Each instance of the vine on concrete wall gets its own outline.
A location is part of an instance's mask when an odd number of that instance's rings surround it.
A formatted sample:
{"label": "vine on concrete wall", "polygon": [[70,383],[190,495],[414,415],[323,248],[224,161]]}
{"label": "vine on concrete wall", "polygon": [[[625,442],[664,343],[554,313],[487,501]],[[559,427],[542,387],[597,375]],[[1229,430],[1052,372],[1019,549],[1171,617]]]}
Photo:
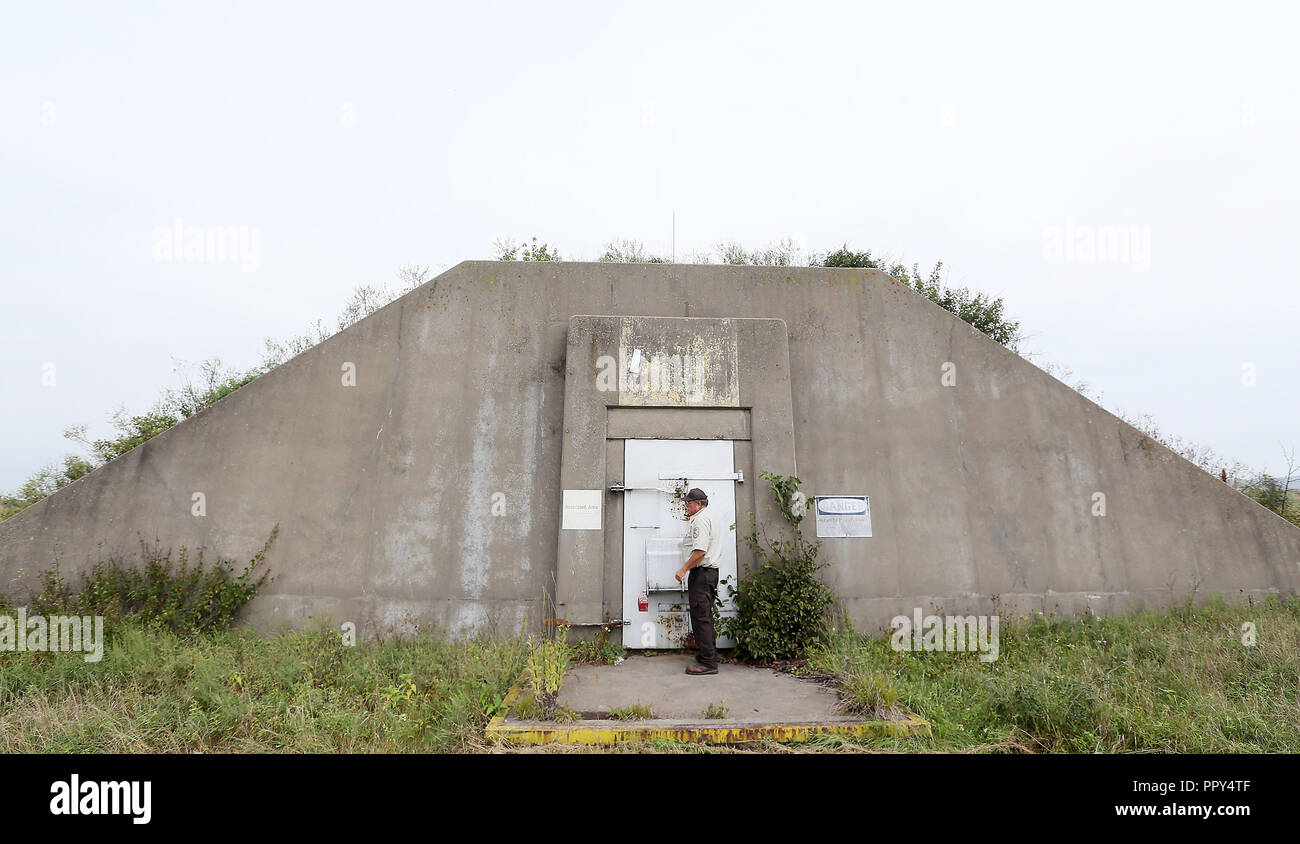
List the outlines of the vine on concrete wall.
{"label": "vine on concrete wall", "polygon": [[770,537],[751,519],[751,531],[743,540],[753,551],[759,563],[738,585],[727,581],[726,588],[737,609],[737,616],[718,616],[718,631],[735,642],[735,655],[742,659],[763,662],[802,657],[809,647],[824,638],[828,613],[836,603],[832,592],[817,576],[817,571],[829,564],[818,561],[821,545],[820,540],[806,541],[799,526],[809,502],[800,490],[798,478],[765,472],[759,475],[769,483],[776,502],[788,524],[781,527],[774,539]]}

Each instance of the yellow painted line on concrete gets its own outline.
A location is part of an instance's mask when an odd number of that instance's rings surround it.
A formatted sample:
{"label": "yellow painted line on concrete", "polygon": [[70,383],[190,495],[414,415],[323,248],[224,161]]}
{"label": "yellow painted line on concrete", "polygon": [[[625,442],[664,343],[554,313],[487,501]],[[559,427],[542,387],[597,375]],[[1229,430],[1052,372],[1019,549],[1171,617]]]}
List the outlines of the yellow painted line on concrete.
{"label": "yellow painted line on concrete", "polygon": [[[691,723],[644,723],[609,721],[619,726],[597,726],[590,721],[554,725],[531,722],[507,724],[505,716],[499,715],[491,720],[486,731],[487,737],[507,744],[530,745],[553,743],[605,745],[661,739],[682,742],[725,744],[757,741],[765,738],[780,742],[801,742],[820,735],[833,735],[852,738],[931,736],[931,724],[914,715],[903,721],[813,722],[734,725]],[[516,686],[506,698],[507,714],[521,691]]]}

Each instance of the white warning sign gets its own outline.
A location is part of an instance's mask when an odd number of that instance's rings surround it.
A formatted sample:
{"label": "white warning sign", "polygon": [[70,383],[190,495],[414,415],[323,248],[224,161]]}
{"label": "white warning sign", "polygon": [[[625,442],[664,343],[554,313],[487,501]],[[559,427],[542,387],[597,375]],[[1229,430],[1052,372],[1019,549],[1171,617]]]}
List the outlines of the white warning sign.
{"label": "white warning sign", "polygon": [[864,495],[858,496],[838,495],[840,496],[815,496],[816,535],[820,538],[872,537],[869,503],[869,497]]}
{"label": "white warning sign", "polygon": [[602,490],[567,490],[563,490],[562,518],[561,530],[602,530]]}

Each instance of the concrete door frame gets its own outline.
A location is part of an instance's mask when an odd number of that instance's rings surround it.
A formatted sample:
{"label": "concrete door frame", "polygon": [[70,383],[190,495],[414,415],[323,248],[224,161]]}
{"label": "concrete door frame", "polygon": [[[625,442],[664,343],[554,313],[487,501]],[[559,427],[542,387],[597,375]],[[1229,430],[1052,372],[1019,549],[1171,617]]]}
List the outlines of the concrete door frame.
{"label": "concrete door frame", "polygon": [[[569,320],[560,490],[601,490],[601,530],[559,529],[554,603],[556,616],[576,625],[598,625],[621,615],[622,543],[622,500],[608,489],[623,471],[623,439],[637,437],[683,437],[682,428],[689,419],[690,437],[737,440],[737,470],[746,471],[747,482],[737,492],[737,513],[752,511],[761,525],[781,518],[769,496],[758,494],[760,469],[786,475],[796,473],[787,327],[783,319],[576,316]],[[741,576],[751,560],[748,549],[737,550]],[[625,376],[649,366],[650,379]],[[661,378],[656,380],[653,369],[662,362]],[[668,361],[684,361],[679,370]]]}

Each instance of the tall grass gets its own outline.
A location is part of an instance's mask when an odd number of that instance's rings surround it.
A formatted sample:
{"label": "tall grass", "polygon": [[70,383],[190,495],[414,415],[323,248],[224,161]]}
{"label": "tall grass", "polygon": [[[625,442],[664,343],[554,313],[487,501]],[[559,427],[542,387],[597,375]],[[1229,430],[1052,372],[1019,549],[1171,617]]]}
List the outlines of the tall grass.
{"label": "tall grass", "polygon": [[[837,675],[847,703],[861,709],[896,703],[931,721],[935,737],[921,744],[932,750],[1099,752],[1300,752],[1300,598],[1292,597],[1254,605],[1229,605],[1217,596],[1198,608],[1191,603],[1163,612],[1145,611],[1119,617],[1001,619],[999,660],[983,664],[974,653],[894,652],[888,635],[863,636],[841,626],[809,659],[809,669]],[[1255,625],[1257,641],[1253,647],[1243,644],[1243,623]]]}
{"label": "tall grass", "polygon": [[[423,635],[344,647],[336,630],[321,628],[268,636],[241,629],[189,635],[127,622],[107,628],[104,659],[90,664],[75,653],[0,652],[0,752],[421,752],[486,750],[482,731],[511,686],[522,681],[530,648],[524,635],[452,642]],[[1001,619],[999,660],[983,664],[974,653],[894,652],[888,635],[865,636],[841,625],[811,653],[806,669],[835,677],[845,697],[858,709],[905,708],[931,721],[934,737],[810,743],[803,749],[835,752],[868,749],[997,752],[1300,752],[1300,598],[1234,607],[1214,598],[1207,605],[1109,618]],[[1252,648],[1242,644],[1242,623],[1254,623],[1258,641]],[[787,750],[763,744],[758,751]]]}
{"label": "tall grass", "polygon": [[88,663],[73,653],[0,653],[0,752],[386,752],[463,750],[482,743],[483,728],[523,668],[527,645],[520,639],[482,638],[460,643],[421,637],[344,647],[336,630],[318,629],[267,636],[240,629],[194,636],[129,624],[109,632],[102,662]]}

